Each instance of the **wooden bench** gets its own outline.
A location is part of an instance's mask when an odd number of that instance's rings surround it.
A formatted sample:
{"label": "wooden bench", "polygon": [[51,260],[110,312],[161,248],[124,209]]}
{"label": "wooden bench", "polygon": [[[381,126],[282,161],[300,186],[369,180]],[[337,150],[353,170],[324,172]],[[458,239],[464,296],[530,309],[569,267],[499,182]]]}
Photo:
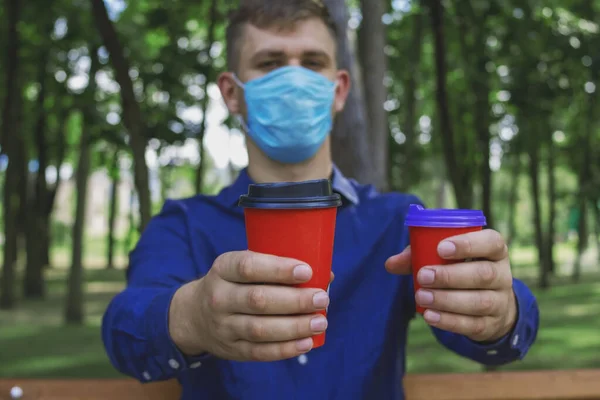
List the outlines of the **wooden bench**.
{"label": "wooden bench", "polygon": [[[570,371],[503,372],[460,374],[407,375],[404,381],[407,400],[600,400],[600,370],[574,370]],[[179,398],[180,390],[178,383],[174,381],[147,384],[143,385],[135,381],[127,379],[105,380],[45,380],[8,379],[0,381],[0,400],[12,400],[11,391],[18,392],[17,386],[22,390],[21,400],[126,400],[137,399],[160,400],[175,400]]]}

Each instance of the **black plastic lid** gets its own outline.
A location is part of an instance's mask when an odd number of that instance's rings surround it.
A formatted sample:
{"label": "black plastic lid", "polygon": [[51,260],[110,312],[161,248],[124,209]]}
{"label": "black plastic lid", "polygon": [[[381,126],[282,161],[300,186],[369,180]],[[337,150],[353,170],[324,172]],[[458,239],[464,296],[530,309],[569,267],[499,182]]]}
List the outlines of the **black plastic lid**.
{"label": "black plastic lid", "polygon": [[249,185],[248,194],[242,195],[239,201],[239,206],[246,208],[277,209],[302,209],[338,207],[342,204],[340,195],[333,193],[330,181],[325,179],[299,182],[293,182],[275,183],[253,184]]}

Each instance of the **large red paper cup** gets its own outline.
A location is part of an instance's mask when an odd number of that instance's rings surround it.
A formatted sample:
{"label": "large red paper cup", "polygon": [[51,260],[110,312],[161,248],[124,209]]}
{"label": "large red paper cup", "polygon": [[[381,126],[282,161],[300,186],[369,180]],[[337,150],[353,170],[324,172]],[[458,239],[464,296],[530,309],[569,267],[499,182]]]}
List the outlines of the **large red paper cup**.
{"label": "large red paper cup", "polygon": [[[411,205],[405,223],[409,228],[412,262],[412,269],[415,294],[420,288],[417,279],[418,272],[425,266],[449,265],[460,261],[447,260],[440,257],[437,250],[439,243],[445,239],[458,235],[482,230],[486,223],[485,217],[480,210],[449,210],[443,209],[427,210],[418,205]],[[425,309],[417,305],[416,309],[418,313],[424,313]]]}
{"label": "large red paper cup", "polygon": [[[245,218],[248,249],[255,252],[297,259],[308,264],[312,268],[313,274],[311,280],[295,287],[306,287],[327,290],[330,280],[337,210],[341,202],[339,195],[333,194],[329,180],[318,180],[305,182],[250,185],[248,195],[241,196],[240,205],[245,208]],[[322,346],[325,342],[325,333],[313,336],[313,349]],[[326,310],[320,313],[326,316]]]}

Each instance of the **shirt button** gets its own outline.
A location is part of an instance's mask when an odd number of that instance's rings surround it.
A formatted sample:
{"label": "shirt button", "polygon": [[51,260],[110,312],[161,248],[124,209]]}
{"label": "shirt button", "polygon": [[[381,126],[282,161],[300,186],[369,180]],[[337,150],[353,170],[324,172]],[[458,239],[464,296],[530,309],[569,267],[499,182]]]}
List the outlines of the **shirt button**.
{"label": "shirt button", "polygon": [[302,365],[306,365],[308,361],[308,357],[305,355],[303,354],[298,357],[298,362]]}
{"label": "shirt button", "polygon": [[170,359],[168,362],[169,366],[174,369],[178,369],[180,365],[179,364],[175,359]]}
{"label": "shirt button", "polygon": [[143,374],[142,374],[145,380],[150,380],[151,378],[150,374],[146,371],[144,371]]}
{"label": "shirt button", "polygon": [[202,363],[198,361],[199,362],[197,362],[190,364],[190,368],[195,369],[199,368],[202,364]]}
{"label": "shirt button", "polygon": [[517,345],[519,341],[519,336],[517,333],[514,337],[512,342],[513,346],[517,346]]}

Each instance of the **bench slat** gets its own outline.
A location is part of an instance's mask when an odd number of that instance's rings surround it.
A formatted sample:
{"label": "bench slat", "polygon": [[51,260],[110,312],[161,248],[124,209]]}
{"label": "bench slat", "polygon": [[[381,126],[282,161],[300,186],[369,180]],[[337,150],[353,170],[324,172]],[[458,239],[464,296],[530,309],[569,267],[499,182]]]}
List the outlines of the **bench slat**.
{"label": "bench slat", "polygon": [[502,372],[463,374],[407,375],[405,379],[405,391],[409,400],[503,400],[600,400],[600,370],[576,370],[562,371]]}
{"label": "bench slat", "polygon": [[[586,400],[600,400],[600,370],[574,370],[568,371],[502,372],[463,374],[439,374],[407,375],[404,380],[407,400]],[[177,381],[143,384],[129,379],[43,380],[17,379],[0,379],[0,400],[11,400],[10,389],[17,386],[23,389],[23,400],[124,400],[137,399],[160,400],[175,400],[179,398],[181,391]]]}

